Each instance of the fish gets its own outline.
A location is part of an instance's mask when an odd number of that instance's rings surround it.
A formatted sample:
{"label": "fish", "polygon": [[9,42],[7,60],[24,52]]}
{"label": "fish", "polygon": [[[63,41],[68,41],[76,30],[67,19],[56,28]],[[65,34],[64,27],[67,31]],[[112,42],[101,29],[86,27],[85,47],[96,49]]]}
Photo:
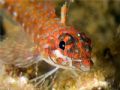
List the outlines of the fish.
{"label": "fish", "polygon": [[[79,31],[74,28],[74,26],[70,26],[63,23],[61,23],[61,19],[56,15],[55,10],[55,3],[51,0],[4,0],[4,1],[1,5],[0,9],[6,13],[7,13],[7,15],[11,16],[13,20],[17,22],[18,26],[19,24],[21,28],[20,30],[14,30],[15,34],[11,34],[11,36],[9,36],[10,31],[8,29],[8,38],[4,40],[0,43],[0,62],[3,63],[7,64],[11,64],[17,67],[26,68],[32,65],[41,61],[44,61],[49,64],[55,67],[54,69],[48,72],[43,75],[36,78],[31,81],[34,81],[43,78],[45,79],[59,69],[70,69],[75,70],[90,71],[93,65],[91,58],[92,47],[90,38],[84,33]],[[39,83],[44,80],[43,79],[38,82],[39,85]],[[5,45],[5,42],[7,42],[7,45]]]}

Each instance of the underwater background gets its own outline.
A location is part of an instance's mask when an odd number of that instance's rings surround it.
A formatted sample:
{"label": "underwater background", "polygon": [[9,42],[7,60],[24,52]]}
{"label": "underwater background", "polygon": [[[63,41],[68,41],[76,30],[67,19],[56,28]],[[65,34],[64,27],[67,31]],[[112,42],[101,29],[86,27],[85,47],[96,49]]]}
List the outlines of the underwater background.
{"label": "underwater background", "polygon": [[[93,69],[89,72],[78,72],[78,75],[74,75],[71,71],[67,70],[60,70],[52,76],[45,81],[44,85],[41,86],[37,88],[34,87],[34,83],[28,83],[29,79],[30,78],[35,76],[35,73],[36,65],[34,65],[26,69],[22,69],[12,66],[5,65],[1,64],[0,67],[0,90],[52,90],[120,90],[120,70],[119,72],[120,66],[120,1],[118,0],[54,0],[52,1],[56,3],[56,13],[59,18],[60,16],[60,10],[63,5],[66,1],[70,2],[69,7],[69,11],[67,17],[67,25],[72,25],[78,30],[81,32],[84,32],[91,38],[92,42],[92,60],[94,64]],[[0,24],[4,24],[4,28],[7,29],[5,30],[10,29],[8,33],[8,37],[13,37],[12,39],[14,39],[15,31],[19,29],[20,27],[21,26],[17,26],[15,22],[11,21],[8,15],[8,18],[3,18],[3,22],[0,22]],[[6,44],[10,44],[10,39],[5,40],[7,38],[4,38],[6,34],[6,32],[1,29],[0,30],[0,48],[1,46]],[[43,66],[38,70],[40,74],[44,73],[52,68],[52,67],[43,62],[43,63],[38,64],[38,68],[40,66]],[[13,72],[8,75],[5,71],[6,68],[12,70]],[[19,77],[18,73],[22,72],[25,77]],[[55,77],[54,82],[50,79],[54,77]],[[52,82],[54,83],[50,86],[47,85],[50,83]],[[0,0],[1,3],[4,0]]]}

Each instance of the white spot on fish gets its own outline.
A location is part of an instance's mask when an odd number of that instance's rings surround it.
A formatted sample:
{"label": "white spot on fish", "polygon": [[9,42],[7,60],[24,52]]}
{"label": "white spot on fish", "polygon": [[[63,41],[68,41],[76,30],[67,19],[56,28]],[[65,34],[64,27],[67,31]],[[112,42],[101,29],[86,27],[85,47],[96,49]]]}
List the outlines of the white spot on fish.
{"label": "white spot on fish", "polygon": [[79,38],[80,36],[80,34],[78,33]]}
{"label": "white spot on fish", "polygon": [[76,49],[75,52],[78,53],[80,51]]}
{"label": "white spot on fish", "polygon": [[54,50],[53,53],[54,54],[58,57],[59,57],[70,62],[71,60],[72,62],[72,59],[68,57],[63,55],[59,50]]}
{"label": "white spot on fish", "polygon": [[14,11],[13,14],[16,18],[18,16],[17,12]]}
{"label": "white spot on fish", "polygon": [[38,40],[40,37],[39,33],[37,36]]}
{"label": "white spot on fish", "polygon": [[25,25],[26,24],[22,23],[22,27],[25,27]]}
{"label": "white spot on fish", "polygon": [[50,46],[47,44],[42,47],[47,48]]}
{"label": "white spot on fish", "polygon": [[58,57],[64,58],[62,57],[64,57],[62,53],[61,55],[61,52],[59,50],[55,50],[53,53]]}

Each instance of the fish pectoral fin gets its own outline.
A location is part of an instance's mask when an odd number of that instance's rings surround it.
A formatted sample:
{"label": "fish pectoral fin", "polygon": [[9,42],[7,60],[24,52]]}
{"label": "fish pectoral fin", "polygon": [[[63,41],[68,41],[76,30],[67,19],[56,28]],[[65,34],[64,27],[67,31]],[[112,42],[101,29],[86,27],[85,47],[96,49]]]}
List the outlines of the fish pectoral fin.
{"label": "fish pectoral fin", "polygon": [[20,45],[17,43],[14,45],[12,46],[14,47],[6,45],[4,46],[1,45],[0,50],[0,62],[6,64],[11,64],[15,66],[23,68],[22,67],[24,68],[36,63],[37,62],[42,60],[39,58],[40,56],[34,54],[34,51],[30,50],[29,46],[28,48],[24,45]]}
{"label": "fish pectoral fin", "polygon": [[0,41],[0,63],[9,64],[10,64],[20,67],[26,67],[31,65],[38,61],[38,59],[36,55],[34,53],[34,49],[35,45],[34,45],[33,41],[32,41],[30,36],[26,34],[24,30],[20,27],[18,26],[20,25],[17,26],[7,19],[6,20],[5,18],[3,23],[6,31],[6,36],[4,40]]}

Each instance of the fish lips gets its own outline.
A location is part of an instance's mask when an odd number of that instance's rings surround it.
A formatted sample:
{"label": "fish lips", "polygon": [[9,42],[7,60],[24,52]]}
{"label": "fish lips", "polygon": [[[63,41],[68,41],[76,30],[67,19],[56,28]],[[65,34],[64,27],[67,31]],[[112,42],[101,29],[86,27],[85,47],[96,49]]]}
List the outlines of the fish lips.
{"label": "fish lips", "polygon": [[93,64],[92,60],[89,60],[89,65],[86,65],[81,62],[80,69],[83,71],[90,71],[93,65]]}

